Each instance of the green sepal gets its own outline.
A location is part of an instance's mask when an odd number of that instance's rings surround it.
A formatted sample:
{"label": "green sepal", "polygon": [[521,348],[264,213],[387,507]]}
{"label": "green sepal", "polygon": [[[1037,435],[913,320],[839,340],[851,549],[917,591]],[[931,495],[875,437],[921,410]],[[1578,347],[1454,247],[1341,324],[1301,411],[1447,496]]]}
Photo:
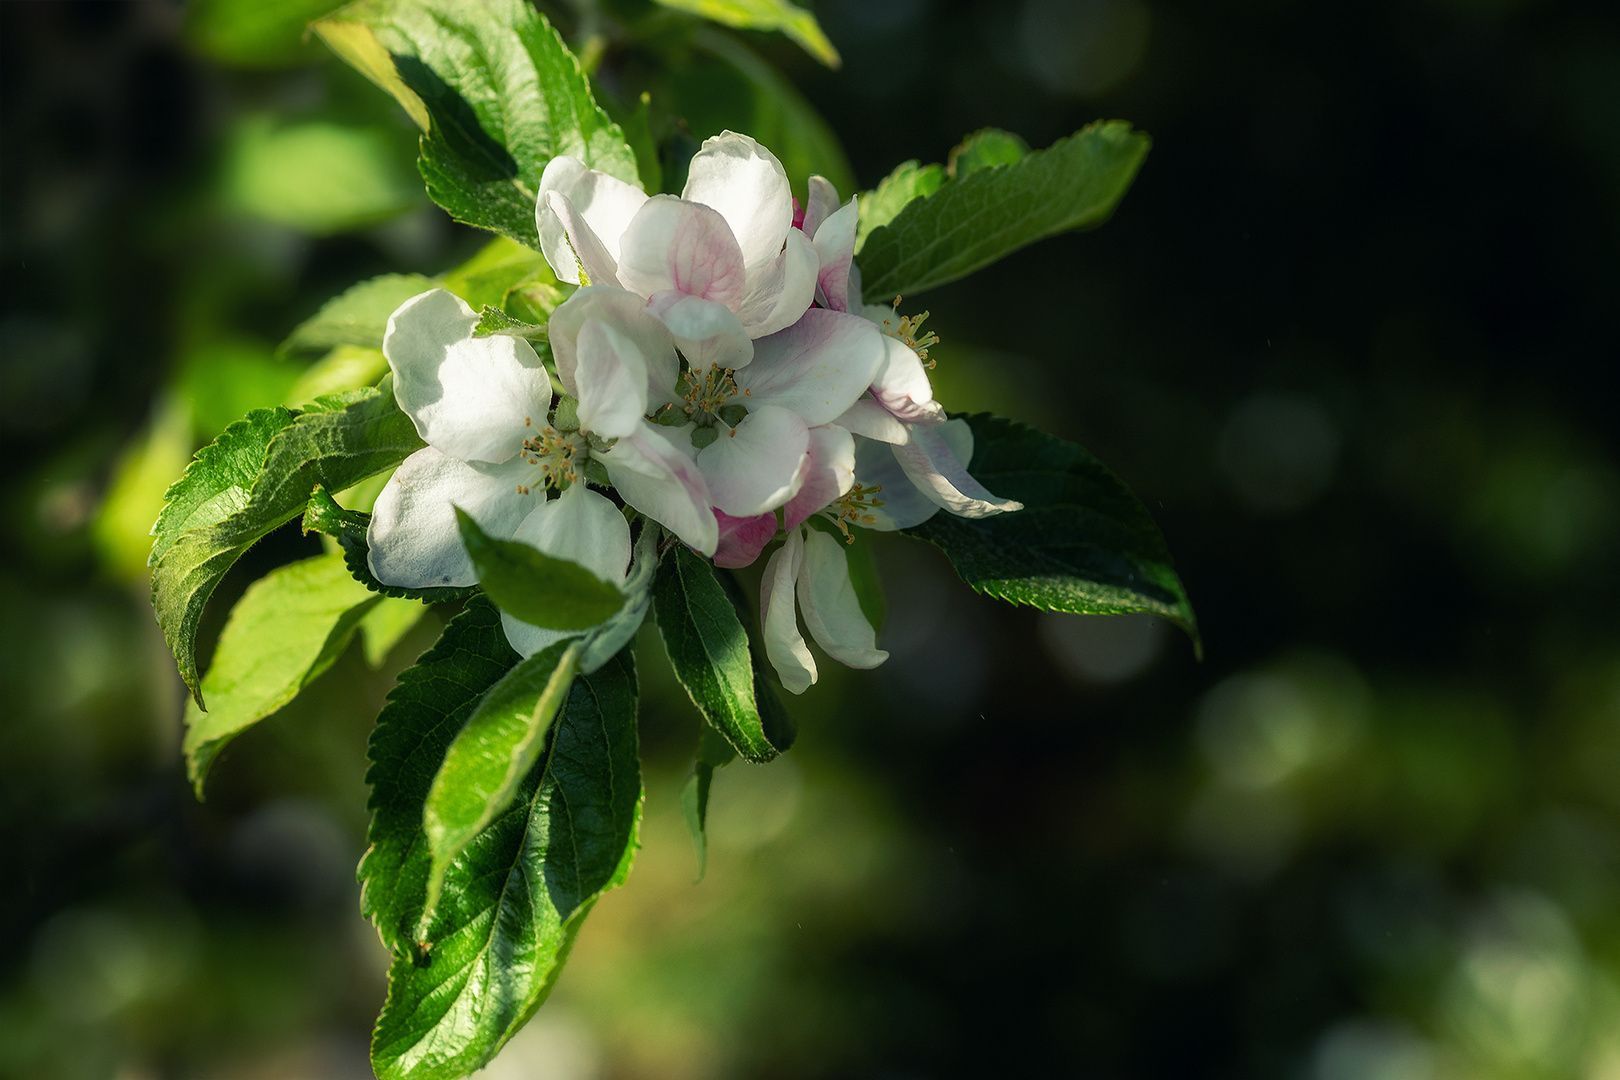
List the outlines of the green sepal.
{"label": "green sepal", "polygon": [[457,507],[456,514],[462,540],[476,568],[482,588],[497,605],[517,619],[544,628],[562,630],[585,630],[598,626],[619,612],[625,600],[619,588],[574,562],[550,556],[523,542],[494,539],[486,534],[469,515]]}

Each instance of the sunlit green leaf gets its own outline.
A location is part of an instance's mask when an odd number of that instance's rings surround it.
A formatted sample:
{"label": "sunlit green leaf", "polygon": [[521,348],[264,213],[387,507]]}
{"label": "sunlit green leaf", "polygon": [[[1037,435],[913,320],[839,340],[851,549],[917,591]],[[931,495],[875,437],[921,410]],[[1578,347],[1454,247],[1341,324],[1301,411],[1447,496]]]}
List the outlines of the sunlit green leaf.
{"label": "sunlit green leaf", "polygon": [[339,554],[321,555],[278,568],[251,585],[230,613],[202,687],[211,708],[205,713],[188,701],[184,746],[189,776],[200,797],[211,762],[234,737],[292,701],[303,688],[329,668],[351,641],[362,617],[382,599],[352,580]]}
{"label": "sunlit green leaf", "polygon": [[980,167],[963,177],[943,183],[932,195],[911,201],[885,226],[870,233],[859,255],[867,302],[878,302],[936,287],[958,279],[1044,237],[1100,224],[1110,215],[1130,185],[1149,148],[1149,138],[1120,120],[1093,124],[1045,150],[1035,151],[1013,163]]}
{"label": "sunlit green leaf", "polygon": [[906,532],[940,546],[964,581],[982,593],[1045,610],[1083,614],[1157,613],[1178,623],[1198,642],[1196,622],[1182,583],[1173,568],[1162,535],[1145,508],[1125,484],[1082,447],[1001,418],[982,413],[968,418],[976,439],[969,472],[998,496],[1022,501],[1024,509],[980,519],[966,519],[942,512]]}
{"label": "sunlit green leaf", "polygon": [[954,179],[961,179],[977,171],[998,165],[1013,164],[1028,156],[1030,149],[1027,143],[1018,135],[995,128],[985,128],[967,137],[950,152],[946,168],[947,174]]}
{"label": "sunlit green leaf", "polygon": [[391,652],[419,623],[428,610],[427,605],[421,602],[382,596],[376,606],[363,616],[360,626],[362,645],[368,665],[375,669],[382,666]]}
{"label": "sunlit green leaf", "polygon": [[910,201],[933,194],[947,178],[944,168],[937,164],[922,166],[913,159],[898,166],[873,191],[862,194],[858,202],[858,221],[856,252],[860,253],[866,239],[873,230],[889,223]]}
{"label": "sunlit green leaf", "polygon": [[149,555],[154,546],[153,523],[163,509],[165,494],[190,461],[193,447],[191,412],[177,395],[163,395],[147,425],[125,449],[114,468],[111,480],[92,525],[92,537],[104,563],[117,575],[130,582],[146,580]]}
{"label": "sunlit green leaf", "polygon": [[842,64],[839,55],[822,30],[812,13],[785,0],[656,0],[662,5],[709,19],[735,28],[764,31],[780,31],[828,67],[837,68]]}
{"label": "sunlit green leaf", "polygon": [[511,336],[543,341],[547,339],[547,326],[527,322],[514,318],[498,308],[486,305],[482,308],[479,321],[473,330],[473,337],[485,337],[493,335]]}
{"label": "sunlit green leaf", "polygon": [[576,673],[581,641],[567,638],[522,661],[487,691],[451,744],[429,790],[424,807],[424,826],[432,858],[424,917],[430,917],[437,907],[445,871],[479,833],[509,806],[517,790],[539,756],[552,721]]}
{"label": "sunlit green leaf", "polygon": [[340,345],[312,364],[302,373],[284,397],[284,403],[291,407],[301,406],[322,396],[356,390],[376,383],[389,371],[387,360],[380,349],[349,345]]}
{"label": "sunlit green leaf", "polygon": [[387,274],[354,285],[338,296],[326,302],[316,314],[298,326],[280,346],[280,352],[328,350],[338,346],[347,345],[378,349],[382,346],[388,318],[407,299],[434,288],[436,283],[433,279],[417,274]]}
{"label": "sunlit green leaf", "polygon": [[228,146],[222,192],[226,205],[233,210],[319,236],[387,220],[421,201],[420,185],[411,173],[408,150],[403,154],[396,134],[381,128],[348,127],[324,121],[279,124],[267,115],[243,120]]}
{"label": "sunlit green leaf", "polygon": [[515,291],[538,285],[563,297],[559,283],[542,255],[530,248],[503,237],[496,237],[465,262],[442,275],[442,286],[458,295],[476,310],[486,306],[504,308]]}
{"label": "sunlit green leaf", "polygon": [[243,335],[210,336],[191,344],[183,351],[174,387],[190,404],[195,433],[201,439],[210,439],[250,411],[283,400],[299,376],[298,367],[281,362],[267,343]]}
{"label": "sunlit green leaf", "polygon": [[564,630],[581,630],[596,627],[620,611],[625,597],[615,585],[599,578],[577,563],[549,556],[527,543],[490,538],[469,516],[457,508],[457,517],[463,541],[477,570],[481,586],[496,604],[516,618],[540,627]]}
{"label": "sunlit green leaf", "polygon": [[241,420],[228,426],[214,441],[200,449],[179,479],[173,482],[163,496],[163,506],[151,531],[153,537],[148,563],[154,565],[184,532],[223,521],[247,506],[250,489],[259,476],[272,439],[295,420],[294,412],[280,407],[252,411]]}

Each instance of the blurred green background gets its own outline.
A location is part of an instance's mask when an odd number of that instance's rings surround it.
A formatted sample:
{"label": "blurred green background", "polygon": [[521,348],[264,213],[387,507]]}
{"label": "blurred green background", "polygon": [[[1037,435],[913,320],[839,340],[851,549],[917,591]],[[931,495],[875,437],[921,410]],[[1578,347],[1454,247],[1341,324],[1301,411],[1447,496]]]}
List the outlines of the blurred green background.
{"label": "blurred green background", "polygon": [[[486,1074],[495,1080],[643,1078],[1266,1077],[1330,1080],[1620,1079],[1620,497],[1615,410],[1620,266],[1620,9],[1560,0],[821,0],[816,11],[846,64],[829,73],[783,39],[691,28],[642,4],[547,8],[570,35],[605,30],[602,90],[632,103],[643,89],[687,120],[675,148],[731,124],[771,141],[799,179],[812,167],[870,186],[902,159],[940,160],[965,132],[996,124],[1041,146],[1099,116],[1127,118],[1156,140],[1136,187],[1101,231],[1049,241],[916,303],[933,310],[939,395],[951,409],[1001,412],[1085,443],[1140,493],[1163,527],[1203,623],[1207,659],[1154,620],[1043,616],[974,597],[930,549],[898,539],[875,543],[888,597],[885,668],[832,672],[796,705],[802,740],[783,761],[717,775],[709,875],[700,885],[677,801],[698,721],[644,636],[645,843],[629,885],[597,906],[551,1003]],[[332,293],[378,272],[443,272],[483,243],[427,203],[413,174],[414,129],[391,101],[299,37],[324,0],[0,4],[0,501],[0,1074],[33,1080],[343,1080],[367,1076],[366,1033],[382,998],[385,953],[356,911],[367,729],[392,679],[433,637],[424,624],[374,667],[358,645],[297,702],[230,747],[199,805],[184,784],[178,753],[181,690],[144,599],[145,527],[191,450],[244,411],[288,396],[307,359],[277,360],[275,345]],[[213,621],[253,576],[312,548],[287,531],[258,546],[223,588]],[[760,56],[776,64],[844,141],[847,165]]]}

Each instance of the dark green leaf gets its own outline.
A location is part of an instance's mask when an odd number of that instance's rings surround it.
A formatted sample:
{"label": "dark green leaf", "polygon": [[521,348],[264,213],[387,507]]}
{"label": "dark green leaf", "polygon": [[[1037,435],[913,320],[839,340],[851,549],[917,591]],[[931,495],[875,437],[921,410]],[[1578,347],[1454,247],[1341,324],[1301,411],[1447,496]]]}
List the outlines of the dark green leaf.
{"label": "dark green leaf", "polygon": [[578,564],[544,554],[529,544],[491,538],[467,515],[458,508],[457,516],[463,542],[478,572],[481,587],[501,608],[517,618],[536,626],[562,630],[583,630],[597,626],[618,613],[625,599],[619,589]]}
{"label": "dark green leaf", "polygon": [[296,415],[285,408],[255,409],[243,419],[227,427],[213,442],[199,450],[184,472],[164,493],[164,505],[152,530],[154,538],[148,564],[155,564],[177,539],[188,530],[218,523],[246,507],[250,489],[259,475],[273,437],[292,423]]}
{"label": "dark green leaf", "polygon": [[423,445],[410,420],[399,409],[385,379],[385,385],[338,398],[323,398],[272,437],[246,500],[215,523],[190,527],[165,549],[152,568],[152,599],[160,627],[197,702],[204,707],[196,669],[196,631],[206,602],[221,579],[244,551],[267,533],[301,514],[317,484],[338,491],[394,466]]}
{"label": "dark green leaf", "polygon": [[280,353],[327,350],[343,344],[381,349],[388,318],[405,300],[436,287],[437,281],[418,274],[387,274],[356,284],[338,296],[326,302],[316,314],[298,326],[280,346]]}
{"label": "dark green leaf", "polygon": [[498,308],[485,305],[480,314],[480,319],[473,331],[473,337],[485,337],[493,335],[511,336],[544,341],[547,337],[547,326],[533,324],[514,318]]}
{"label": "dark green leaf", "polygon": [[736,758],[736,752],[729,742],[705,722],[701,728],[699,749],[692,773],[683,787],[680,796],[683,811],[694,845],[698,865],[696,881],[700,882],[706,873],[707,846],[706,827],[708,805],[715,769],[725,765]]}
{"label": "dark green leaf", "polygon": [[383,599],[362,589],[348,574],[340,555],[332,553],[281,566],[250,586],[232,611],[201,687],[212,707],[206,714],[193,701],[187,704],[184,746],[190,778],[200,797],[207,772],[220,751],[241,732],[291,702],[301,690],[330,667],[348,645],[363,617]]}
{"label": "dark green leaf", "polygon": [[1181,625],[1197,644],[1196,620],[1182,584],[1174,570],[1161,533],[1142,504],[1123,482],[1083,448],[1002,418],[981,414],[968,418],[976,440],[969,472],[996,495],[1024,502],[1023,510],[975,520],[956,517],[943,511],[907,532],[941,547],[963,580],[976,590],[1006,600],[1051,611],[1087,614],[1157,613]]}
{"label": "dark green leaf", "polygon": [[[639,183],[635,159],[620,131],[593,101],[586,76],[549,23],[524,0],[359,0],[314,27],[341,56],[397,97],[420,122],[427,116],[419,166],[430,196],[457,220],[494,231],[530,247],[538,247],[534,207],[544,166],[556,155],[572,155],[631,184]],[[392,56],[391,69],[384,66],[377,46]]]}
{"label": "dark green leaf", "polygon": [[1044,237],[1103,223],[1124,195],[1148,151],[1149,139],[1122,121],[1098,122],[1042,151],[1034,151],[1015,163],[981,168],[962,178],[945,182],[933,195],[912,201],[887,225],[870,233],[860,255],[864,294],[869,302],[887,301],[896,296],[923,291],[958,279]]}
{"label": "dark green leaf", "polygon": [[446,870],[479,833],[507,808],[541,752],[549,727],[574,677],[582,642],[567,638],[520,662],[486,693],[449,748],[429,790],[424,807],[424,826],[432,859],[424,918],[430,918],[437,906]]}
{"label": "dark green leaf", "polygon": [[664,6],[696,15],[736,28],[768,32],[780,31],[825,65],[835,69],[842,65],[839,54],[820,27],[813,13],[784,0],[656,0]]}
{"label": "dark green leaf", "polygon": [[319,532],[334,538],[343,554],[346,566],[352,577],[371,591],[390,598],[422,601],[431,603],[461,599],[476,593],[476,587],[435,587],[409,589],[383,584],[376,579],[369,569],[367,531],[371,515],[342,508],[324,488],[317,487],[310,497],[303,518],[302,527],[304,532]]}
{"label": "dark green leaf", "polygon": [[[552,988],[586,914],[601,893],[625,880],[637,842],[641,802],[636,723],[636,677],[628,650],[593,675],[575,678],[541,763],[530,772],[511,807],[475,839],[447,873],[441,902],[427,929],[425,948],[397,950],[390,968],[388,996],[372,1039],[372,1065],[381,1080],[452,1080],[480,1068],[538,1009]],[[420,718],[398,709],[387,721],[400,729],[390,740],[437,741],[443,714],[431,706]],[[402,887],[412,890],[408,905],[420,910],[426,860],[425,837],[417,830],[392,900]],[[373,794],[374,804],[385,796],[380,781]],[[399,771],[413,779],[416,766],[405,765]],[[409,730],[419,718],[425,725],[420,733]],[[389,791],[390,804],[403,793]]]}
{"label": "dark green leaf", "polygon": [[868,236],[876,229],[889,223],[913,200],[932,195],[946,179],[945,169],[937,164],[921,166],[915,159],[898,165],[873,191],[862,194],[858,202],[858,225],[855,249],[857,253],[861,251]]}
{"label": "dark green leaf", "polygon": [[960,179],[976,171],[998,165],[1016,163],[1029,155],[1030,147],[1020,136],[995,128],[985,128],[967,137],[952,150],[948,158],[946,171],[951,178]]}

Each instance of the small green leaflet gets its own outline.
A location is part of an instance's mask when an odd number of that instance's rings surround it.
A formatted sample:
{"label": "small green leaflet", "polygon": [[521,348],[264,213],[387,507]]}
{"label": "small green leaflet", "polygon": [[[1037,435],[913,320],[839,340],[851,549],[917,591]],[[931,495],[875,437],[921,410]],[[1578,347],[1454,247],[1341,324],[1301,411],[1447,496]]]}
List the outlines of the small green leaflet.
{"label": "small green leaflet", "polygon": [[858,202],[858,224],[855,251],[860,253],[868,236],[876,229],[889,223],[910,202],[933,194],[947,178],[944,168],[937,164],[921,166],[915,159],[898,165],[873,191],[862,194]]}
{"label": "small green leaflet", "polygon": [[671,546],[652,585],[657,624],[675,674],[708,723],[722,733],[739,754],[754,762],[768,762],[786,747],[772,744],[756,693],[755,676],[747,630],[708,562],[682,545]]}
{"label": "small green leaflet", "polygon": [[284,408],[252,410],[245,418],[227,427],[214,441],[198,451],[181,476],[164,492],[164,506],[151,530],[154,539],[147,565],[155,564],[182,534],[188,530],[218,523],[246,507],[250,489],[258,477],[273,437],[293,422],[296,414]]}
{"label": "small green leaflet", "polygon": [[[454,1080],[481,1068],[538,1009],[551,990],[586,915],[600,894],[626,880],[637,842],[642,801],[636,725],[637,687],[632,654],[627,650],[594,674],[576,677],[554,725],[548,750],[525,780],[509,810],[490,823],[448,870],[440,904],[428,926],[424,945],[397,950],[389,971],[388,995],[371,1042],[372,1066],[381,1080]],[[410,904],[420,905],[422,852],[394,890],[411,889]],[[420,718],[430,726],[427,741],[437,741],[435,710]],[[417,718],[396,713],[388,722],[409,728]],[[373,792],[374,805],[385,793],[380,782]],[[376,873],[369,854],[364,872]]]}
{"label": "small green leaflet", "polygon": [[496,232],[530,247],[538,247],[535,206],[543,167],[555,156],[570,155],[638,187],[637,163],[621,132],[598,107],[578,63],[546,19],[523,0],[359,0],[312,26],[334,51],[398,99],[425,130],[418,164],[430,197],[459,221]]}
{"label": "small green leaflet", "polygon": [[539,756],[552,721],[576,673],[581,644],[577,638],[556,643],[519,663],[486,693],[449,748],[429,790],[424,807],[424,825],[432,858],[424,917],[429,920],[437,907],[445,872],[477,834],[509,806],[517,790]]}
{"label": "small green leaflet", "polygon": [[995,128],[985,128],[967,137],[952,150],[948,158],[946,172],[953,179],[961,179],[979,170],[1005,164],[1014,164],[1029,155],[1030,149],[1027,143],[1018,135]]}
{"label": "small green leaflet", "polygon": [[184,744],[189,776],[199,796],[212,761],[235,736],[292,701],[303,688],[329,668],[348,646],[364,616],[384,598],[368,592],[350,577],[340,555],[333,552],[279,567],[250,586],[231,613],[201,687],[212,707],[207,713],[188,701]]}
{"label": "small green leaflet", "polygon": [[515,336],[530,340],[546,341],[549,329],[546,325],[529,323],[512,317],[497,307],[486,305],[481,310],[479,321],[473,330],[473,337],[485,337],[493,335]]}
{"label": "small green leaflet", "polygon": [[700,744],[691,775],[683,786],[680,796],[682,808],[694,845],[697,861],[696,883],[701,881],[706,872],[707,850],[706,823],[714,771],[735,759],[737,755],[731,744],[708,723],[703,723],[700,735]]}
{"label": "small green leaflet", "polygon": [[[152,600],[160,627],[197,704],[205,708],[196,667],[196,631],[209,596],[241,554],[266,534],[303,512],[316,485],[339,491],[394,466],[423,445],[410,420],[399,410],[386,379],[385,385],[337,398],[326,398],[282,428],[270,440],[246,500],[216,522],[190,526],[162,551],[152,569]],[[205,488],[224,488],[201,453],[181,482]],[[229,456],[216,466],[239,476],[239,461]]]}
{"label": "small green leaflet", "polygon": [[325,303],[316,313],[297,327],[280,346],[278,351],[283,355],[295,352],[328,350],[342,345],[381,348],[388,319],[405,300],[436,287],[437,281],[419,274],[387,274],[356,284]]}
{"label": "small green leaflet", "polygon": [[434,587],[410,589],[382,584],[371,573],[367,558],[368,554],[367,531],[371,515],[342,508],[325,488],[318,487],[310,496],[301,526],[304,532],[319,532],[332,537],[343,554],[347,568],[354,579],[369,590],[390,598],[423,601],[429,603],[465,598],[477,590],[472,587]]}
{"label": "small green leaflet", "polygon": [[597,626],[619,612],[625,599],[618,588],[576,563],[546,555],[527,543],[490,538],[466,513],[457,508],[457,518],[463,542],[478,572],[481,586],[494,602],[514,617],[540,627],[563,630],[584,630]]}
{"label": "small green leaflet", "polygon": [[979,592],[1050,611],[1086,614],[1157,613],[1179,624],[1199,646],[1196,620],[1183,586],[1173,568],[1162,535],[1145,508],[1125,484],[1082,447],[1001,418],[980,414],[967,418],[976,439],[969,472],[1000,497],[1021,500],[1025,509],[981,519],[964,519],[942,512],[906,532],[941,547],[963,580]]}
{"label": "small green leaflet", "polygon": [[1149,138],[1121,121],[1099,122],[1012,163],[982,166],[959,178],[945,181],[932,195],[910,201],[885,227],[871,231],[859,253],[866,301],[883,302],[955,281],[1041,238],[1100,224],[1110,215],[1130,185],[1149,148]]}
{"label": "small green leaflet", "polygon": [[841,66],[839,54],[823,32],[812,13],[784,0],[656,0],[663,6],[693,14],[734,28],[764,31],[780,31],[829,68],[835,69]]}

